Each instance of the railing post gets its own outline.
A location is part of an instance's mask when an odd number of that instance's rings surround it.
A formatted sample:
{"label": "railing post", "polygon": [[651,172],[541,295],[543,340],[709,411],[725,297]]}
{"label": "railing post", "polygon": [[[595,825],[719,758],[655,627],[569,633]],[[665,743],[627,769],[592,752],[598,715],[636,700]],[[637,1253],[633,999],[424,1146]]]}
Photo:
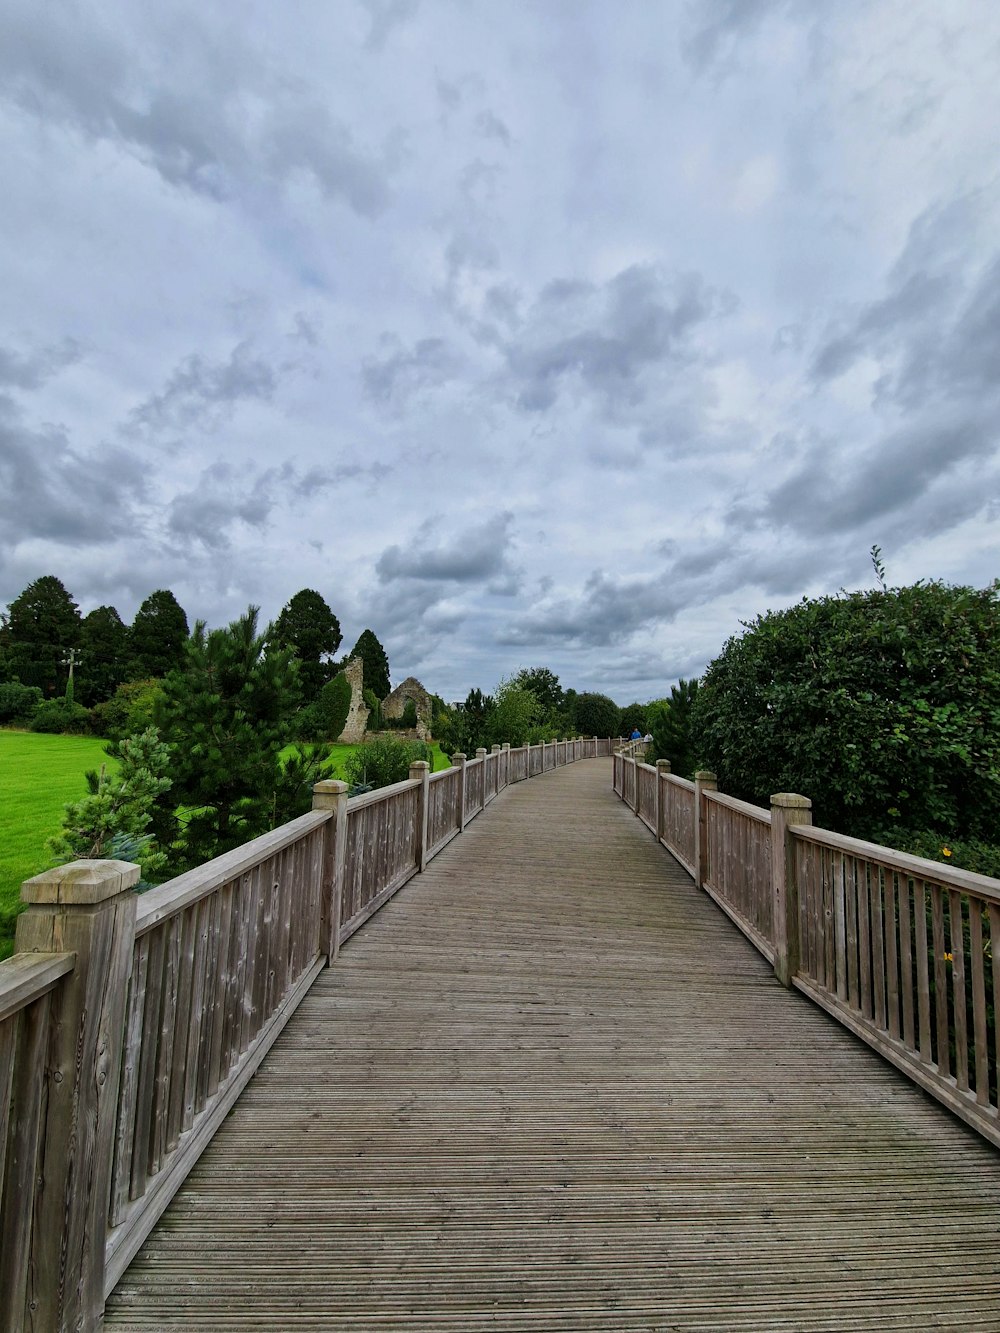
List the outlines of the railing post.
{"label": "railing post", "polygon": [[425,870],[427,862],[427,843],[430,769],[428,761],[414,761],[409,768],[410,780],[419,779],[421,784],[418,790],[417,835],[417,862],[421,873]]}
{"label": "railing post", "polygon": [[655,782],[655,835],[658,842],[662,842],[664,835],[665,811],[666,803],[664,797],[664,789],[666,785],[661,781],[662,777],[669,774],[671,770],[670,761],[663,759],[657,761],[656,766],[657,771]]}
{"label": "railing post", "polygon": [[465,800],[466,790],[466,772],[467,756],[461,752],[456,752],[451,755],[451,765],[459,769],[458,796],[458,829],[463,832],[466,825]]}
{"label": "railing post", "polygon": [[774,973],[785,987],[790,987],[799,967],[799,905],[790,827],[797,824],[812,824],[811,800],[798,794],[778,793],[771,796],[771,819]]}
{"label": "railing post", "polygon": [[41,1143],[41,1167],[32,1222],[24,1328],[62,1332],[98,1329],[103,1322],[106,1239],[124,1035],[125,1009],[135,938],[137,866],[118,860],[79,860],[48,871],[24,882],[21,897],[30,906],[18,917],[15,948],[19,952],[76,952],[76,965],[52,994]]}
{"label": "railing post", "polygon": [[510,750],[511,748],[509,743],[504,743],[501,748],[504,756],[503,772],[504,776],[504,780],[503,784],[504,788],[511,785],[510,766]]}
{"label": "railing post", "polygon": [[639,772],[639,763],[633,751],[630,761],[633,767],[633,811],[638,818],[640,806],[640,794],[639,785],[640,781]]}
{"label": "railing post", "polygon": [[486,789],[487,785],[486,780],[487,769],[486,758],[488,752],[485,748],[481,747],[476,750],[476,758],[481,761],[480,765],[481,781],[481,810],[485,810],[486,802]]}
{"label": "railing post", "polygon": [[717,790],[717,781],[716,774],[707,770],[698,770],[695,774],[695,789],[694,810],[695,814],[694,845],[694,880],[698,889],[703,887],[708,858],[707,835],[708,820],[703,817],[702,808],[702,792],[706,790]]}
{"label": "railing post", "polygon": [[334,961],[339,953],[344,878],[346,859],[349,784],[338,780],[324,780],[314,785],[312,809],[317,810],[330,810],[334,813],[327,826],[323,899],[323,915],[320,934],[320,950],[326,954],[328,966]]}

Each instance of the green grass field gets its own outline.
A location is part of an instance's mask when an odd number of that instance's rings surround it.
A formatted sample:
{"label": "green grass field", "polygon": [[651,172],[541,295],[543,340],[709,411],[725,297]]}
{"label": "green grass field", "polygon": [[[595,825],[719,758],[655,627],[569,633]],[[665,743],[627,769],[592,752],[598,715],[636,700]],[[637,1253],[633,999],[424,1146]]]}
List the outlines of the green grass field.
{"label": "green grass field", "polygon": [[[0,960],[10,955],[12,947],[15,917],[20,904],[20,883],[53,864],[45,841],[60,831],[64,806],[86,794],[85,772],[111,762],[104,753],[105,741],[90,737],[51,735],[0,729],[0,922]],[[357,747],[342,744],[331,748],[337,774],[342,777],[342,766]],[[448,766],[437,745],[433,747],[434,770]]]}

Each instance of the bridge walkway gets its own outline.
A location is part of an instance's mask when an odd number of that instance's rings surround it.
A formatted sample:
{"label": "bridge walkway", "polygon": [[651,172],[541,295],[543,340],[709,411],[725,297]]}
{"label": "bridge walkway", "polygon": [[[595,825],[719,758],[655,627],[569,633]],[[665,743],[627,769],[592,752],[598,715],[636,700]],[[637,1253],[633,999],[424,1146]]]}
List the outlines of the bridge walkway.
{"label": "bridge walkway", "polygon": [[778,985],[768,965],[611,792],[610,760],[584,761],[508,790],[346,945],[337,964],[320,977],[108,1302],[109,1330],[593,1330],[1000,1330],[1000,1155],[802,996]]}

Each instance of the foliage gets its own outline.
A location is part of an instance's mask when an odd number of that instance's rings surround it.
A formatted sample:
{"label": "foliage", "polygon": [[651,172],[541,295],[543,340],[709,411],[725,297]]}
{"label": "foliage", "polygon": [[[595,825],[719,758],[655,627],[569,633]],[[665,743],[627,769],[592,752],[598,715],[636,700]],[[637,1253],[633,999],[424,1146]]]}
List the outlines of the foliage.
{"label": "foliage", "polygon": [[410,764],[419,760],[433,761],[428,745],[421,741],[407,741],[391,736],[379,736],[359,747],[347,762],[344,769],[347,781],[356,787],[361,786],[379,788],[404,780],[408,777]]}
{"label": "foliage", "polygon": [[364,666],[363,687],[365,691],[371,691],[377,701],[384,700],[390,692],[390,674],[388,658],[383,647],[371,629],[365,629],[359,637],[348,658],[361,657]]}
{"label": "foliage", "polygon": [[0,724],[16,724],[29,722],[36,709],[43,699],[43,692],[39,687],[22,685],[18,680],[6,683],[0,683]]}
{"label": "foliage", "polygon": [[330,760],[328,748],[324,746],[316,747],[297,745],[292,752],[283,755],[273,793],[270,823],[274,828],[307,812],[312,806],[312,791],[315,783],[333,777],[333,766]]}
{"label": "foliage", "polygon": [[157,679],[127,681],[119,686],[111,699],[97,705],[92,710],[94,730],[111,739],[117,739],[143,731],[153,724],[159,707],[164,696],[162,682]]}
{"label": "foliage", "polygon": [[897,826],[892,826],[874,832],[870,840],[894,849],[960,869],[1000,880],[1000,845],[975,838],[943,840],[941,836],[932,832],[908,830]]}
{"label": "foliage", "polygon": [[692,714],[699,687],[699,681],[681,679],[671,689],[670,699],[652,701],[648,707],[648,726],[653,738],[652,754],[647,753],[647,760],[664,759],[670,762],[672,772],[681,777],[692,779],[698,766],[698,758],[692,734]]}
{"label": "foliage", "polygon": [[0,632],[0,640],[6,674],[28,685],[35,685],[50,695],[63,688],[67,673],[64,663],[68,650],[79,645],[81,621],[77,604],[58,578],[47,574],[32,582],[10,604]]}
{"label": "foliage", "polygon": [[434,731],[443,753],[449,757],[457,752],[473,756],[477,749],[485,745],[490,719],[496,703],[491,696],[484,695],[479,688],[470,690],[464,703],[454,709],[439,713],[434,722]]}
{"label": "foliage", "polygon": [[322,738],[333,742],[341,735],[346,724],[350,709],[352,696],[351,686],[345,674],[340,673],[322,687],[317,700],[317,706],[323,730]]}
{"label": "foliage", "polygon": [[103,858],[113,856],[112,843],[121,849],[122,839],[128,839],[133,852],[138,855],[144,881],[155,880],[166,866],[166,854],[156,848],[148,832],[155,801],[172,786],[167,774],[171,761],[169,748],[162,743],[155,727],[110,745],[106,751],[118,764],[110,773],[103,764],[99,773],[91,770],[85,774],[89,794],[65,807],[62,832],[47,843],[58,864],[80,858]]}
{"label": "foliage", "polygon": [[511,680],[511,684],[518,689],[527,690],[536,696],[540,707],[540,716],[547,719],[560,713],[564,702],[564,692],[559,682],[559,678],[547,667],[521,668]]}
{"label": "foliage", "polygon": [[383,720],[381,702],[372,689],[364,688],[362,692],[363,702],[370,712],[366,724],[366,730],[382,731]]}
{"label": "foliage", "polygon": [[407,698],[403,710],[401,718],[401,723],[404,728],[411,729],[417,728],[418,720],[418,715],[415,701],[411,698]]}
{"label": "foliage", "polygon": [[329,662],[341,643],[342,635],[339,620],[320,593],[307,588],[296,593],[283,608],[274,623],[273,632],[276,645],[292,649],[300,664],[299,672],[303,697],[308,702],[313,701],[330,676]]}
{"label": "foliage", "polygon": [[40,703],[32,716],[30,725],[32,731],[51,734],[86,734],[92,730],[90,711],[68,698],[47,699]]}
{"label": "foliage", "polygon": [[764,805],[775,790],[797,791],[812,798],[816,823],[865,838],[894,827],[930,832],[942,838],[991,840],[995,835],[1000,776],[1000,583],[983,590],[923,582],[907,587],[849,593],[802,602],[792,608],[759,616],[740,637],[730,639],[703,679],[693,718],[700,754],[718,774],[722,789]]}
{"label": "foliage", "polygon": [[150,594],[139,607],[128,635],[129,668],[128,674],[131,679],[144,679],[164,677],[172,670],[182,666],[188,634],[188,624],[186,615],[171,590],[159,589]]}
{"label": "foliage", "polygon": [[[538,696],[532,691],[518,685],[515,677],[501,680],[497,688],[494,707],[487,722],[485,745],[509,743],[512,747],[528,743],[530,734],[535,730],[546,732],[550,729],[543,726],[543,710]],[[539,735],[537,739],[552,739],[547,735]]]}
{"label": "foliage", "polygon": [[623,736],[630,736],[636,728],[645,737],[649,728],[647,705],[635,702],[621,709],[619,729]]}
{"label": "foliage", "polygon": [[129,632],[114,606],[99,606],[83,618],[80,631],[80,664],[76,671],[76,682],[80,701],[90,706],[100,701],[108,700],[125,677],[127,663]]}
{"label": "foliage", "polygon": [[277,647],[257,626],[258,607],[253,607],[226,628],[206,632],[204,622],[198,622],[188,643],[184,668],[171,672],[163,682],[162,735],[174,750],[173,785],[169,807],[161,800],[154,832],[164,845],[178,804],[190,812],[176,832],[179,844],[175,859],[178,865],[198,865],[264,832],[269,826],[281,777],[280,751],[285,741],[290,716],[299,700],[297,667],[290,649]]}
{"label": "foliage", "polygon": [[584,692],[577,696],[575,704],[575,718],[576,730],[582,735],[598,737],[614,737],[620,734],[620,709],[608,696],[598,693]]}

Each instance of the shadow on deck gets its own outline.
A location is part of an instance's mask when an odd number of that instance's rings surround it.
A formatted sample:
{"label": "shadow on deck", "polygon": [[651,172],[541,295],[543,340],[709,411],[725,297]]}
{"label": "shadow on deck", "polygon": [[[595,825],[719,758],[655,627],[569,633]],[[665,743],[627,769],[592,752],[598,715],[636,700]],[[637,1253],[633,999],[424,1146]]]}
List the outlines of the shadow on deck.
{"label": "shadow on deck", "polygon": [[559,1329],[1000,1329],[1000,1157],[807,999],[778,985],[767,964],[611,792],[609,761],[584,761],[510,789],[346,945],[335,967],[323,972],[108,1302],[105,1325],[116,1330]]}

